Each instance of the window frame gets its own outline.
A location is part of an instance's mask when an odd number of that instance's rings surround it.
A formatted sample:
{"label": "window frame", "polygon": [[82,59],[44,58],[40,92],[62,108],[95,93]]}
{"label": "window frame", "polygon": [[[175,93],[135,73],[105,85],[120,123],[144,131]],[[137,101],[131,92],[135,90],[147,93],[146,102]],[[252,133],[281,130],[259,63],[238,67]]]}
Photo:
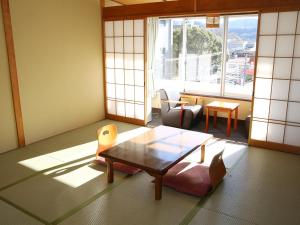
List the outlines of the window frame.
{"label": "window frame", "polygon": [[[252,92],[248,95],[242,94],[226,93],[226,82],[225,84],[226,76],[226,60],[223,60],[227,58],[228,36],[229,18],[232,17],[256,17],[257,19],[257,24],[256,41],[255,39],[256,46],[255,59],[254,70],[255,72],[257,56],[256,55],[258,50],[258,46],[257,42],[259,25],[259,14],[257,13],[248,13],[250,14],[245,13],[247,14],[219,15],[224,18],[223,19],[224,23],[223,38],[222,54],[221,71],[220,84],[220,88],[219,90],[214,92],[219,94],[213,94],[205,92],[204,92],[200,90],[194,93],[189,90],[184,89],[183,93],[187,92],[190,94],[204,95],[217,97],[220,98],[224,97],[225,98],[229,98],[244,100],[248,100],[246,101],[252,100],[253,93],[254,89],[254,82],[252,85]],[[179,17],[185,20],[196,18],[194,19],[204,17],[206,16],[201,15],[199,16],[189,16]],[[163,17],[158,20],[165,20],[170,19],[170,20],[174,19],[178,19],[178,17]],[[187,45],[184,45],[185,50],[187,50]],[[253,83],[255,78],[255,77],[255,73],[253,76]],[[183,29],[186,29],[186,26],[183,26]],[[186,82],[186,80],[183,81]]]}

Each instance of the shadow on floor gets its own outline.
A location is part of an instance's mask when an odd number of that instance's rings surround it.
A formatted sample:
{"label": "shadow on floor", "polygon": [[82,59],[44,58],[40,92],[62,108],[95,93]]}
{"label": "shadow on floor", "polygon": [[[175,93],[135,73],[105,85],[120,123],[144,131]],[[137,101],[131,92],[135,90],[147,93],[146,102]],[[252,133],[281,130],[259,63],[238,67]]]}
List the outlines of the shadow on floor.
{"label": "shadow on floor", "polygon": [[[226,118],[222,118],[218,117],[217,124],[217,128],[213,128],[213,118],[210,118],[209,127],[209,133],[214,135],[214,137],[222,139],[234,141],[235,142],[248,143],[248,137],[245,126],[245,121],[241,120],[238,121],[238,128],[235,132],[232,126],[231,135],[230,137],[226,137],[227,120]],[[147,124],[148,127],[155,127],[161,125],[162,125],[161,117],[160,112],[153,112],[152,115],[152,121]],[[199,122],[193,125],[192,129],[191,130],[200,132],[204,132],[205,126],[205,116],[203,116]]]}

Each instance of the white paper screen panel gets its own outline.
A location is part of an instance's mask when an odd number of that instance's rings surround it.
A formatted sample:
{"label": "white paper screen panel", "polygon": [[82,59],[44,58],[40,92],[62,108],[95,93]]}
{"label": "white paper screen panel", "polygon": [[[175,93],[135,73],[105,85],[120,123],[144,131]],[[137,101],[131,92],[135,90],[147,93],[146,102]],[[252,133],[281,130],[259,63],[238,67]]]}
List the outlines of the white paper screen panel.
{"label": "white paper screen panel", "polygon": [[298,11],[291,11],[289,12],[265,13],[261,14],[260,23],[260,29],[258,43],[258,49],[257,68],[255,82],[251,133],[249,137],[253,140],[291,145],[300,147],[299,132],[300,134],[300,40],[300,15]]}
{"label": "white paper screen panel", "polygon": [[106,21],[104,25],[105,27],[105,36],[104,40],[105,48],[105,67],[106,89],[106,94],[107,110],[108,114],[141,120],[144,120],[145,83],[144,60],[145,47],[144,44],[144,20],[140,19],[136,20],[132,20]]}

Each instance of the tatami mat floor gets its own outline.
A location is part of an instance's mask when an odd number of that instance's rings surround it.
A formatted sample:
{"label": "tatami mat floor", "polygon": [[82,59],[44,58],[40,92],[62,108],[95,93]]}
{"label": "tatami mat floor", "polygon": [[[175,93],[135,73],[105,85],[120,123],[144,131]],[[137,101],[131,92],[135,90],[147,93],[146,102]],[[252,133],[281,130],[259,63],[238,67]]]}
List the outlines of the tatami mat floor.
{"label": "tatami mat floor", "polygon": [[[207,149],[207,159],[205,163],[209,163],[214,150],[225,145],[224,160],[228,171],[227,175],[216,191],[205,198],[198,198],[180,193],[168,188],[163,188],[163,197],[161,201],[154,201],[154,188],[151,182],[152,178],[144,172],[131,176],[121,173],[115,173],[115,183],[108,185],[106,181],[106,167],[94,164],[94,155],[97,147],[96,134],[97,128],[113,122],[108,120],[100,122],[53,137],[4,154],[0,154],[0,225],[11,225],[60,224],[85,225],[89,224],[106,225],[183,225],[187,224],[200,225],[231,225],[276,224],[300,225],[300,172],[300,156],[249,147],[244,144],[232,141],[217,139],[212,140]],[[112,121],[118,126],[120,143],[125,140],[149,129],[128,124]],[[200,157],[200,152],[196,151],[184,160],[198,161]]]}

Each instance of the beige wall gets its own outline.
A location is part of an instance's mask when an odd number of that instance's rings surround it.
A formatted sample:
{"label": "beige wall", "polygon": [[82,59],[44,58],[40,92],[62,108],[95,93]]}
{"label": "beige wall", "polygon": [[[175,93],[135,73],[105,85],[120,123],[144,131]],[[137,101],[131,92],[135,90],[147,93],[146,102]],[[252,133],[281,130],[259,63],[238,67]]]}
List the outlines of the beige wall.
{"label": "beige wall", "polygon": [[[209,104],[210,102],[215,101],[236,102],[235,103],[240,103],[239,110],[239,114],[238,118],[241,120],[245,120],[246,117],[250,114],[251,110],[251,102],[247,101],[232,100],[219,98],[204,97],[200,97],[203,99],[203,105]],[[155,108],[160,108],[160,97],[158,93],[158,96],[152,99],[152,107]],[[218,113],[218,116],[221,117],[227,117],[227,114],[225,113]],[[213,111],[209,114],[213,115]]]}
{"label": "beige wall", "polygon": [[10,0],[10,4],[18,73],[26,143],[27,144],[91,123],[104,118],[104,109],[103,86],[100,20],[100,11],[99,0]]}
{"label": "beige wall", "polygon": [[15,122],[13,104],[12,100],[11,87],[10,83],[9,70],[7,58],[4,31],[3,24],[2,13],[0,9],[0,153],[17,147],[17,138]]}

